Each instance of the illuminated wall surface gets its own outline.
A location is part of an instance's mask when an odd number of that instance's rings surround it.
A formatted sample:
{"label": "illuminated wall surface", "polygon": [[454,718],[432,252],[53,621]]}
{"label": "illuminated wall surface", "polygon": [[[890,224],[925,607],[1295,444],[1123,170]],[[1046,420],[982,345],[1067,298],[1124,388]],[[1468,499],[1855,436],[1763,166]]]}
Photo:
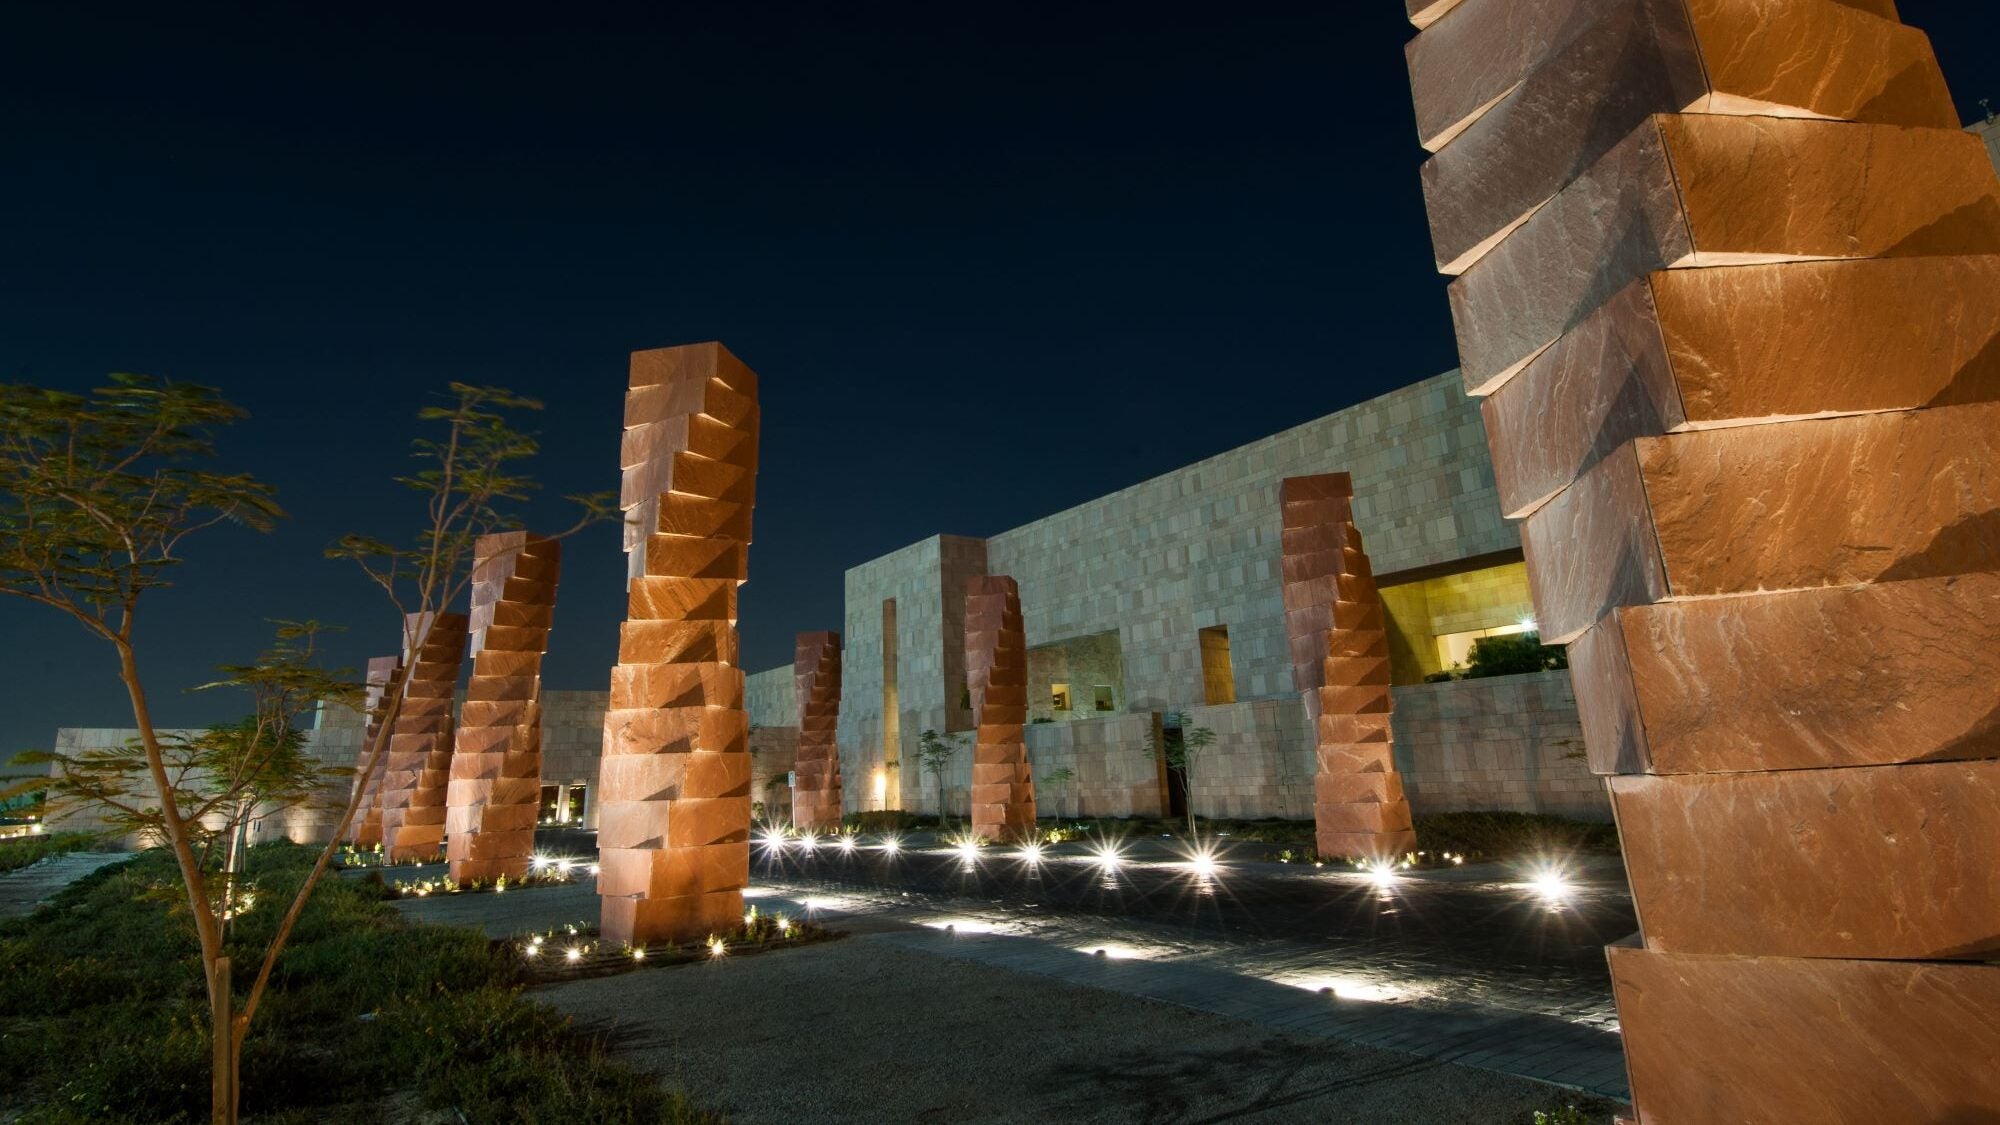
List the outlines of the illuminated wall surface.
{"label": "illuminated wall surface", "polygon": [[[984,540],[941,534],[849,569],[845,577],[845,622],[787,622],[796,629],[842,626],[844,677],[839,736],[849,808],[931,807],[936,797],[917,770],[903,770],[923,729],[969,731],[973,717],[963,705],[963,600],[944,596],[976,574],[1007,572],[1020,582],[1031,661],[1031,719],[1026,740],[1038,776],[1065,766],[1077,775],[1063,807],[1093,815],[1153,814],[1164,798],[1156,767],[1142,750],[1163,712],[1178,711],[1218,732],[1212,771],[1192,783],[1197,811],[1219,815],[1311,816],[1312,748],[1289,683],[1279,585],[1277,483],[1283,476],[1344,470],[1355,474],[1357,525],[1368,541],[1390,626],[1397,757],[1415,811],[1503,808],[1608,817],[1602,784],[1573,756],[1583,741],[1569,675],[1563,672],[1424,684],[1472,634],[1515,628],[1532,613],[1516,531],[1505,521],[1478,406],[1452,371]],[[593,825],[605,692],[544,692],[544,782],[585,788],[584,823]],[[755,797],[767,811],[784,809],[797,720],[790,665],[747,676]],[[362,737],[360,717],[341,708],[322,712],[313,745],[328,762],[352,763]],[[131,731],[64,727],[57,747],[117,746]],[[308,814],[260,829],[309,837],[330,827]],[[1073,709],[1059,714],[1038,689],[1068,683]],[[2000,162],[2000,124],[1972,126]],[[962,805],[970,773],[963,755],[950,791]],[[1095,711],[1096,687],[1114,687],[1115,712]],[[886,647],[884,619],[896,622]]]}
{"label": "illuminated wall surface", "polygon": [[1641,932],[1607,950],[1637,1122],[2000,1121],[2000,472],[2000,190],[1989,136],[1967,137],[1924,32],[1901,23],[1892,0],[1405,0],[1419,34],[1406,46],[1433,243],[1448,290],[1467,391],[1481,398],[1503,511],[1519,520],[1541,635],[1566,644],[1591,768],[1607,780]]}

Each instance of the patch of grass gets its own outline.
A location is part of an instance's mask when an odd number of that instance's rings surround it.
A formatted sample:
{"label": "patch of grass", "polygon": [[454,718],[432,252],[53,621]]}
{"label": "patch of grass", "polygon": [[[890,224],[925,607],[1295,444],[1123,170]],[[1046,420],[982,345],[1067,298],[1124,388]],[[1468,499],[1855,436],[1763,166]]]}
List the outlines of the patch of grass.
{"label": "patch of grass", "polygon": [[[514,962],[475,931],[407,922],[382,903],[379,881],[324,879],[301,918],[246,1044],[243,1062],[244,1113],[263,1121],[372,1120],[392,1116],[382,1105],[395,1100],[485,1123],[710,1122],[683,1098],[608,1057],[604,1041],[573,1029],[564,1017],[523,997]],[[199,1122],[208,1112],[208,1023],[191,926],[169,855],[153,852],[80,881],[32,917],[0,925],[0,1072],[9,1075],[9,1093],[0,1096],[0,1120],[18,1112],[20,1122],[110,1121]],[[249,869],[260,905],[237,922],[239,991],[257,970],[248,950],[261,949],[316,854],[312,849],[275,843],[251,849]]]}
{"label": "patch of grass", "polygon": [[1463,853],[1471,860],[1500,860],[1541,855],[1587,854],[1618,855],[1619,847],[1616,829],[1612,824],[1580,821],[1554,816],[1514,812],[1488,811],[1435,814],[1416,818],[1415,825],[1420,845],[1428,850]]}
{"label": "patch of grass", "polygon": [[98,841],[93,834],[81,832],[57,832],[0,840],[0,874],[24,868],[44,859],[70,852],[88,849]]}

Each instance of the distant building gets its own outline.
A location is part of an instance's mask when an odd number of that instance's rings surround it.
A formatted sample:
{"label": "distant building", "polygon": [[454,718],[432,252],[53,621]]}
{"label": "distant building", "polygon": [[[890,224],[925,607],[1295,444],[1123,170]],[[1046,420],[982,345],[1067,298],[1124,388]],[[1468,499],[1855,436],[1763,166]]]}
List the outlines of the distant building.
{"label": "distant building", "polygon": [[[1417,814],[1460,809],[1509,809],[1608,819],[1602,784],[1583,767],[1581,735],[1566,671],[1426,683],[1465,659],[1477,638],[1532,629],[1533,612],[1516,530],[1500,517],[1479,411],[1452,371],[983,540],[941,533],[846,571],[840,748],[848,809],[936,809],[936,787],[915,765],[921,731],[964,732],[974,725],[963,682],[963,591],[967,577],[1005,573],[1018,581],[1030,648],[1030,757],[1038,777],[1067,767],[1075,780],[1041,792],[1046,812],[1112,816],[1177,814],[1190,803],[1201,816],[1309,818],[1312,805],[1313,746],[1290,675],[1280,591],[1277,483],[1285,476],[1346,470],[1355,477],[1355,520],[1366,542],[1390,623],[1397,758]],[[595,825],[594,789],[607,691],[545,691],[543,819]],[[774,819],[785,815],[797,720],[789,665],[748,676],[754,797]],[[1159,767],[1146,749],[1174,720],[1218,734],[1186,782]],[[361,717],[344,708],[323,707],[313,737],[322,758],[351,763],[361,744]],[[258,833],[323,839],[329,818],[295,813],[261,822]],[[134,731],[62,728],[55,744],[65,750],[118,745]],[[946,775],[946,801],[962,811],[969,782],[969,752]],[[1969,124],[2000,169],[2000,117]],[[832,623],[796,622],[802,632]]]}

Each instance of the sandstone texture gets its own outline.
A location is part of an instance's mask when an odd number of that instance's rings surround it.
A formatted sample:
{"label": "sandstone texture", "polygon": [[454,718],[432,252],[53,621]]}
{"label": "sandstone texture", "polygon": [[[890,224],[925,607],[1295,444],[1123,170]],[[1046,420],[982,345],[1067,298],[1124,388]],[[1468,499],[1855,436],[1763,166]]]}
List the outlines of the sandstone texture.
{"label": "sandstone texture", "polygon": [[839,752],[837,738],[841,684],[841,642],[839,633],[823,631],[797,634],[794,667],[799,725],[793,800],[793,821],[800,829],[829,833],[840,829],[843,809]]}
{"label": "sandstone texture", "polygon": [[1438,263],[1448,273],[1465,385],[1482,403],[1504,511],[1518,519],[1541,634],[1568,644],[1588,761],[1608,781],[1643,933],[1610,958],[1639,1123],[2000,1119],[2000,866],[2000,649],[2000,286],[2000,187],[1979,139],[1960,130],[1925,36],[1901,25],[1892,0],[1465,0],[1408,48]]}
{"label": "sandstone texture", "polygon": [[1632,441],[1527,518],[1522,540],[1543,637],[1568,642],[1614,607],[1663,600],[1942,576],[2000,569],[2000,404],[1986,403],[1680,433]]}
{"label": "sandstone texture", "polygon": [[1570,644],[1571,670],[1593,769],[1600,773],[1714,773],[1806,769],[2000,757],[2000,575],[1989,571],[1948,577],[1664,603],[1618,609]]}
{"label": "sandstone texture", "polygon": [[475,544],[470,623],[473,668],[457,731],[447,796],[446,839],[450,878],[460,882],[490,882],[503,876],[518,880],[529,873],[540,802],[542,751],[540,668],[551,625],[560,567],[560,542],[521,531],[484,536]]}
{"label": "sandstone texture", "polygon": [[1631,1081],[1642,1125],[1709,1125],[1720,1122],[1982,1122],[2000,1119],[2000,978],[2000,966],[1863,960],[1684,955],[1613,946],[1609,956]]}
{"label": "sandstone texture", "polygon": [[410,614],[404,629],[416,647],[404,657],[407,666],[405,696],[392,724],[381,789],[381,826],[385,856],[392,862],[436,860],[443,852],[446,790],[454,741],[454,696],[467,641],[468,618],[461,613]]}
{"label": "sandstone texture", "polygon": [[[1844,413],[1848,414],[2000,400],[2000,256],[1865,259],[1654,272],[1613,296],[1482,403],[1504,511],[1522,518],[1628,440],[1683,429]],[[1758,325],[1755,332],[1739,331],[1740,322]]]}
{"label": "sandstone texture", "polygon": [[965,594],[965,667],[972,709],[978,723],[971,767],[971,831],[987,839],[1008,840],[1030,837],[1035,832],[1036,810],[1032,771],[1027,759],[1024,730],[1027,719],[1027,667],[1025,634],[1017,586],[1011,576],[970,577]]}
{"label": "sandstone texture", "polygon": [[1966,846],[1969,841],[2000,841],[2000,761],[1990,759],[1872,768],[1788,770],[1751,773],[1613,777],[1610,787],[1646,948],[1665,952],[1880,959],[1980,959],[2000,955],[2000,868],[1986,848]]}
{"label": "sandstone texture", "polygon": [[386,773],[388,754],[385,746],[371,769],[365,768],[379,738],[385,706],[392,690],[400,690],[395,677],[402,664],[397,656],[371,657],[366,667],[363,710],[367,717],[352,787],[361,794],[349,832],[349,839],[358,848],[369,849],[382,843],[380,786]]}
{"label": "sandstone texture", "polygon": [[746,578],[759,439],[756,375],[717,342],[633,352],[621,453],[628,562],[628,612],[612,677],[598,787],[601,927],[605,939],[633,943],[696,941],[738,926],[748,877],[751,767],[743,675],[737,652],[737,589]]}
{"label": "sandstone texture", "polygon": [[[1617,0],[1575,12],[1534,68],[1521,75],[1424,166],[1423,177],[1439,269],[1458,274],[1652,114],[1683,111],[1822,118],[1946,129],[1956,127],[1956,113],[1926,39],[1918,30],[1826,0],[1769,0],[1749,6],[1737,0]],[[1411,57],[1412,65],[1453,75],[1486,72],[1494,51],[1472,37],[1461,29],[1456,58],[1432,49]],[[1503,23],[1483,8],[1552,6],[1474,1],[1464,15]],[[1413,71],[1413,87],[1434,89],[1450,80]],[[1472,94],[1460,93],[1440,100],[1456,105]]]}
{"label": "sandstone texture", "polygon": [[1352,513],[1353,484],[1349,473],[1284,478],[1280,485],[1283,592],[1295,687],[1301,692],[1308,719],[1316,726],[1315,823],[1319,855],[1382,859],[1416,850],[1410,809],[1392,753],[1390,667],[1384,612]]}
{"label": "sandstone texture", "polygon": [[[1488,394],[1625,286],[1656,269],[1816,259],[1990,254],[2000,250],[2000,187],[1981,141],[1963,132],[1787,118],[1692,114],[1651,116],[1453,282],[1450,291],[1466,386],[1474,394]],[[1902,174],[1913,166],[1927,169],[1922,179]]]}

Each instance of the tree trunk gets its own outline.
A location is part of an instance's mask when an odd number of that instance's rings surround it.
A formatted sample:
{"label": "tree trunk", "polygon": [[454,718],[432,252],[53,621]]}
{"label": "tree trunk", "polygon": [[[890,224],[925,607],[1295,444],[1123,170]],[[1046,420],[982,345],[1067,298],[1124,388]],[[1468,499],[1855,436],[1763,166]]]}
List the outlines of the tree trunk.
{"label": "tree trunk", "polygon": [[215,959],[209,980],[212,1032],[212,1052],[211,1125],[235,1125],[237,1118],[237,1047],[232,1006],[231,959],[225,955]]}

